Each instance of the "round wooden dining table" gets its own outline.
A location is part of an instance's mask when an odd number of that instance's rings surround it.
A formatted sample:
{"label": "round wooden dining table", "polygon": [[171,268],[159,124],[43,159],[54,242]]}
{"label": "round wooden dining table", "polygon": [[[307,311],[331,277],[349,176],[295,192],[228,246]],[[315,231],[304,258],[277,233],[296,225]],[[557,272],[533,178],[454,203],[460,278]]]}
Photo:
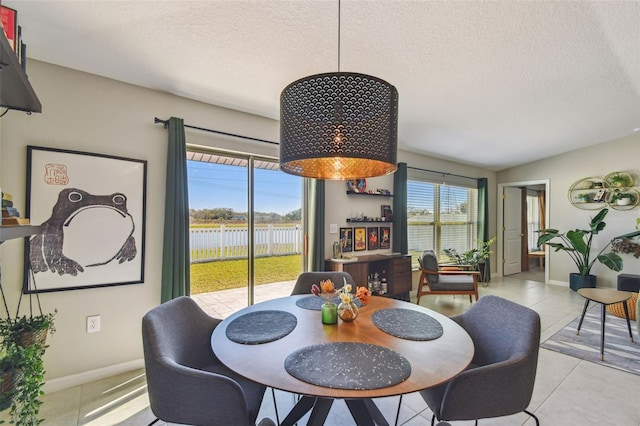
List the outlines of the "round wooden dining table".
{"label": "round wooden dining table", "polygon": [[[233,314],[221,322],[212,333],[211,344],[215,355],[230,369],[251,380],[273,388],[304,396],[281,424],[286,425],[293,424],[308,411],[313,410],[308,424],[323,424],[334,399],[344,399],[358,424],[387,424],[371,399],[411,393],[442,384],[462,372],[470,363],[474,354],[474,345],[466,331],[455,322],[443,315],[415,304],[384,297],[371,297],[368,304],[360,307],[358,316],[355,321],[326,325],[321,322],[321,311],[299,307],[299,301],[309,295],[298,295],[269,300],[245,308]],[[299,379],[290,374],[285,367],[285,361],[294,351],[311,346],[338,342],[356,342],[389,349],[404,358],[410,366],[410,374],[399,383],[373,389],[347,389],[316,385]],[[293,329],[284,336],[265,343],[253,344],[239,343],[229,338],[227,329],[235,320],[260,311],[283,312],[295,316]],[[372,316],[379,310],[394,310],[401,314],[424,313],[441,325],[441,335],[431,340],[413,340],[394,336],[375,325]]]}

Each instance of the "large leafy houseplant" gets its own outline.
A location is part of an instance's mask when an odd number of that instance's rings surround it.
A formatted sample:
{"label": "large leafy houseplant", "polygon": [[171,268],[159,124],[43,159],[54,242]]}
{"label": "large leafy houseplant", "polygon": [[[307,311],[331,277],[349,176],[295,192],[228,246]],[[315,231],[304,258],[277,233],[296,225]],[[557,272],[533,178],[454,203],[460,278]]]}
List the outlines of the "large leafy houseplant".
{"label": "large leafy houseplant", "polygon": [[46,334],[55,332],[54,318],[56,312],[51,313],[0,319],[0,336],[2,340],[2,351],[4,355],[0,360],[0,369],[12,373],[12,389],[4,395],[3,407],[10,406],[11,423],[35,425],[44,421],[38,417],[41,404],[42,389],[44,382],[44,365],[42,359],[46,350]]}
{"label": "large leafy houseplant", "polygon": [[535,231],[540,234],[536,245],[541,246],[545,244],[555,249],[556,252],[563,251],[567,253],[575,264],[578,270],[578,275],[585,277],[590,275],[591,270],[596,261],[598,261],[614,271],[621,271],[623,267],[623,259],[616,253],[610,252],[604,253],[615,240],[629,239],[634,237],[640,235],[640,230],[616,237],[610,241],[593,257],[592,252],[593,236],[599,234],[606,226],[604,220],[609,210],[605,208],[599,212],[596,216],[591,219],[588,229],[575,229],[562,233],[556,229],[549,228]]}

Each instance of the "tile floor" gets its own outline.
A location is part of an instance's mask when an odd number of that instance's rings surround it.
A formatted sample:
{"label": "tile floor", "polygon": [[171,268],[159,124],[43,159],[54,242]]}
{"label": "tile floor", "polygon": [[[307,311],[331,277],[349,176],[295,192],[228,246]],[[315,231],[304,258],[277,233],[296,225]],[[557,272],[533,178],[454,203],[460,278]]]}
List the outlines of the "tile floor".
{"label": "tile floor", "polygon": [[[640,377],[547,350],[540,349],[539,365],[533,398],[528,409],[536,414],[544,426],[570,425],[593,426],[607,425],[640,426],[640,407],[638,396]],[[92,383],[45,395],[41,413],[45,420],[44,425],[147,425],[154,417],[148,407],[144,371],[138,370]],[[530,307],[542,316],[542,342],[581,313],[583,301],[580,296],[566,288],[534,281],[497,277],[489,285],[480,289],[480,295],[495,294]],[[432,414],[418,393],[404,396],[398,424],[407,426],[428,425]],[[448,315],[454,315],[465,311],[469,306],[468,297],[438,296],[424,297],[420,300],[422,305]],[[328,425],[354,425],[343,401],[336,401],[327,420]],[[479,425],[534,425],[533,421],[524,413],[502,418],[481,420]],[[398,398],[394,397],[376,401],[390,423],[394,424]],[[292,407],[294,400],[291,394],[276,392],[280,418]],[[270,392],[266,392],[260,417],[276,418]],[[289,291],[291,283],[282,283],[280,290],[273,287],[269,291]],[[205,309],[210,309],[210,299],[198,298]],[[454,422],[453,425],[471,425],[473,422]],[[259,295],[257,300],[267,295]],[[220,293],[216,297],[226,296]]]}

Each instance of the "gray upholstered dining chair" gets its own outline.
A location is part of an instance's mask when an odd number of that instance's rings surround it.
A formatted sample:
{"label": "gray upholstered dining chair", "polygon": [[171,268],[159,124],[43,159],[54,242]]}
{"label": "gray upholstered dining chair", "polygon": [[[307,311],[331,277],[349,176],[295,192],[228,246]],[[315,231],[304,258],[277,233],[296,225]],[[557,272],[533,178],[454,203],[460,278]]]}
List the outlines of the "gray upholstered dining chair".
{"label": "gray upholstered dining chair", "polygon": [[534,418],[537,426],[539,422],[535,415],[527,410],[532,395],[536,374],[540,337],[540,317],[535,311],[497,296],[485,295],[464,314],[451,318],[468,332],[475,346],[475,353],[471,365],[463,372],[445,384],[421,391],[421,395],[433,413],[431,425],[437,419],[441,421],[474,420],[497,417],[511,415],[523,411]]}
{"label": "gray upholstered dining chair", "polygon": [[421,296],[430,294],[437,295],[468,295],[471,303],[473,295],[478,301],[478,278],[481,272],[475,271],[453,270],[440,268],[437,256],[433,250],[425,250],[422,255],[418,259],[420,267],[421,273],[418,284],[416,304],[419,304]]}
{"label": "gray upholstered dining chair", "polygon": [[[191,298],[183,296],[164,303],[148,312],[142,319],[142,335],[148,394],[152,412],[158,418],[166,422],[195,425],[225,426],[230,425],[254,426],[266,387],[255,383],[236,374],[224,366],[216,357],[211,348],[211,334],[221,320],[210,317]],[[260,426],[275,425],[270,419],[262,419]]]}
{"label": "gray upholstered dining chair", "polygon": [[352,292],[356,292],[356,285],[353,279],[349,273],[341,271],[324,271],[322,272],[304,272],[299,275],[292,291],[290,295],[310,294],[312,285],[317,284],[322,280],[331,279],[336,288],[342,288],[345,278],[347,283],[352,285]]}

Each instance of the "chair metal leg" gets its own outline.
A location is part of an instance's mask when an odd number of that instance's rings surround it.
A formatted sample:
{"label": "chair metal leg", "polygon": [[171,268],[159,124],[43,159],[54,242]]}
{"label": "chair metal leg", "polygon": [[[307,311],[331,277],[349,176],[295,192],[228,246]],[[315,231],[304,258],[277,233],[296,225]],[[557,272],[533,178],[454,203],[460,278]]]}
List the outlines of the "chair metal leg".
{"label": "chair metal leg", "polygon": [[278,411],[276,399],[275,392],[274,388],[271,388],[272,395],[275,413],[276,419],[276,424],[280,424]]}
{"label": "chair metal leg", "polygon": [[157,418],[150,423],[149,424],[148,426],[151,426],[158,422],[161,419]]}
{"label": "chair metal leg", "polygon": [[431,426],[435,426],[435,414],[433,414],[432,417],[431,422]]}
{"label": "chair metal leg", "polygon": [[397,407],[396,419],[394,425],[396,426],[398,425],[400,410],[401,410],[401,406],[403,397],[402,393],[399,398],[398,409]]}
{"label": "chair metal leg", "polygon": [[530,416],[535,420],[536,426],[539,426],[539,419],[532,413],[527,410],[524,410],[524,412]]}

